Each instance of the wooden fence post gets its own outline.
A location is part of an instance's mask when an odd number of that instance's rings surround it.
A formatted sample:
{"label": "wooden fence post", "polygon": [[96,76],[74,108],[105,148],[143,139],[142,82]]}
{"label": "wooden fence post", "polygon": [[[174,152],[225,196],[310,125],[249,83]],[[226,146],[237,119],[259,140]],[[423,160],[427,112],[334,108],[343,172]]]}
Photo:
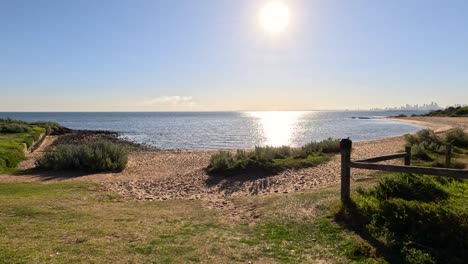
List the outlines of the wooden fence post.
{"label": "wooden fence post", "polygon": [[406,166],[410,166],[411,164],[411,147],[407,146],[406,148],[405,146],[405,150],[406,154],[404,163]]}
{"label": "wooden fence post", "polygon": [[451,159],[452,146],[451,144],[447,144],[446,146],[445,161],[445,165],[448,169],[450,167]]}
{"label": "wooden fence post", "polygon": [[341,163],[341,198],[342,202],[346,204],[350,201],[350,164],[352,144],[352,142],[349,138],[347,139],[343,139],[340,141]]}

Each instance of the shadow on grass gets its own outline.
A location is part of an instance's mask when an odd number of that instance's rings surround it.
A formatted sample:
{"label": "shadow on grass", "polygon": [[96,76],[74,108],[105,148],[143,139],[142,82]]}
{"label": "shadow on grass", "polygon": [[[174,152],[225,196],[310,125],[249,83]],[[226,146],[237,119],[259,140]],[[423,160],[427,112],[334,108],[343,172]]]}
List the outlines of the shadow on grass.
{"label": "shadow on grass", "polygon": [[366,217],[360,210],[356,203],[351,200],[349,202],[340,206],[339,211],[335,215],[335,221],[341,226],[355,233],[364,240],[366,241],[376,249],[378,255],[383,257],[383,258],[390,263],[397,263],[401,260],[398,256],[395,251],[389,248],[383,243],[373,236],[370,231],[365,227],[368,221]]}

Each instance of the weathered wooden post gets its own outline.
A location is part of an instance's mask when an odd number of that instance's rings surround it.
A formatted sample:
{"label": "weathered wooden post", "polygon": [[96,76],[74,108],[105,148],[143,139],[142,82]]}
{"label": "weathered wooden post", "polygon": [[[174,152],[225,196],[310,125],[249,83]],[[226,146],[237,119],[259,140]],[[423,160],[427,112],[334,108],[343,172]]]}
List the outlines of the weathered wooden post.
{"label": "weathered wooden post", "polygon": [[350,200],[350,164],[351,156],[352,142],[349,138],[347,139],[343,139],[340,141],[341,163],[341,199],[343,203],[348,203]]}
{"label": "weathered wooden post", "polygon": [[408,146],[406,148],[405,146],[406,157],[405,155],[405,160],[404,162],[405,166],[410,166],[411,164],[411,148],[412,147]]}
{"label": "weathered wooden post", "polygon": [[452,146],[451,144],[447,144],[446,146],[445,161],[445,165],[448,169],[450,166],[451,160]]}

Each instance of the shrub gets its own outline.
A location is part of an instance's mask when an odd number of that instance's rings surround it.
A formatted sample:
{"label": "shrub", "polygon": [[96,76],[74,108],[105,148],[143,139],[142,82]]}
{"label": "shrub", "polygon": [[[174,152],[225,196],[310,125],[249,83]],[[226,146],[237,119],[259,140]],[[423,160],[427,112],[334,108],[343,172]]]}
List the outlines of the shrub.
{"label": "shrub", "polygon": [[312,142],[309,143],[302,147],[298,155],[302,157],[306,157],[311,154],[314,153],[320,152],[325,153],[339,153],[340,151],[340,141],[341,140],[337,139],[328,138],[328,139],[317,142],[316,141]]}
{"label": "shrub", "polygon": [[432,130],[428,129],[424,129],[419,131],[414,135],[408,134],[405,135],[405,139],[407,143],[408,146],[423,144],[427,146],[432,146],[435,148],[439,148],[442,144],[442,143],[439,137]]}
{"label": "shrub", "polygon": [[458,147],[468,147],[468,134],[463,131],[463,129],[459,128],[453,128],[446,132],[445,139],[446,142]]}
{"label": "shrub", "polygon": [[366,232],[374,239],[382,243],[385,248],[384,252],[390,256],[399,258],[389,262],[402,263],[463,263],[468,257],[468,212],[465,203],[467,198],[466,191],[468,182],[446,178],[401,174],[393,174],[383,179],[374,187],[368,190],[359,190],[357,195],[353,196],[352,201],[349,205],[341,207],[340,211],[336,214],[336,219]]}
{"label": "shrub", "polygon": [[235,163],[234,157],[231,152],[225,151],[219,151],[221,152],[212,155],[210,160],[209,169],[210,167],[210,172],[215,172],[232,169],[234,166],[236,162]]}
{"label": "shrub", "polygon": [[46,134],[49,135],[62,134],[70,131],[66,128],[55,122],[35,122],[30,124],[35,125],[42,127],[46,129]]}
{"label": "shrub", "polygon": [[5,123],[0,125],[0,132],[5,133],[21,133],[30,132],[33,130],[28,125],[16,123]]}
{"label": "shrub", "polygon": [[382,200],[394,198],[402,198],[406,200],[429,201],[435,201],[441,199],[446,199],[449,195],[440,186],[440,185],[429,177],[416,175],[404,174],[398,177],[386,177],[380,180],[375,190],[375,195],[378,199]]}
{"label": "shrub", "polygon": [[457,116],[461,116],[468,115],[468,106],[464,106],[466,107],[459,107],[455,109],[452,115]]}
{"label": "shrub", "polygon": [[464,107],[459,106],[457,107],[447,107],[447,108],[443,110],[438,110],[432,111],[429,113],[425,115],[429,116],[464,116],[468,115],[468,106],[464,106]]}
{"label": "shrub", "polygon": [[430,152],[426,149],[424,144],[422,143],[412,147],[411,152],[412,157],[418,159],[426,161],[432,161],[434,160],[429,153]]}
{"label": "shrub", "polygon": [[288,146],[272,147],[274,146],[256,146],[253,151],[237,150],[234,156],[232,152],[222,151],[211,156],[210,163],[206,170],[209,173],[216,173],[223,172],[232,173],[244,171],[259,171],[268,173],[277,172],[287,169],[294,169],[306,167],[316,166],[324,162],[328,161],[330,157],[329,153],[339,152],[339,140],[330,139],[317,142],[312,142],[299,149],[293,149]]}
{"label": "shrub", "polygon": [[127,151],[121,146],[108,141],[97,141],[78,145],[60,145],[56,147],[55,151],[46,153],[43,157],[37,160],[37,164],[39,168],[57,170],[72,170],[103,171],[122,171],[126,166],[128,159]]}

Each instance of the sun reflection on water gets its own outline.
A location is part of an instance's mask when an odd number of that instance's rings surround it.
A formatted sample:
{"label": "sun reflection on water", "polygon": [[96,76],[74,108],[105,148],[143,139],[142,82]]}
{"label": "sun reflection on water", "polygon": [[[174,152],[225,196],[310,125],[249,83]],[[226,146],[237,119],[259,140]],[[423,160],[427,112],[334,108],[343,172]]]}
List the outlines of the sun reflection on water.
{"label": "sun reflection on water", "polygon": [[307,113],[303,111],[254,111],[250,112],[246,112],[247,114],[255,119],[263,133],[265,140],[264,145],[280,146],[283,145],[291,145],[293,133],[301,117]]}

